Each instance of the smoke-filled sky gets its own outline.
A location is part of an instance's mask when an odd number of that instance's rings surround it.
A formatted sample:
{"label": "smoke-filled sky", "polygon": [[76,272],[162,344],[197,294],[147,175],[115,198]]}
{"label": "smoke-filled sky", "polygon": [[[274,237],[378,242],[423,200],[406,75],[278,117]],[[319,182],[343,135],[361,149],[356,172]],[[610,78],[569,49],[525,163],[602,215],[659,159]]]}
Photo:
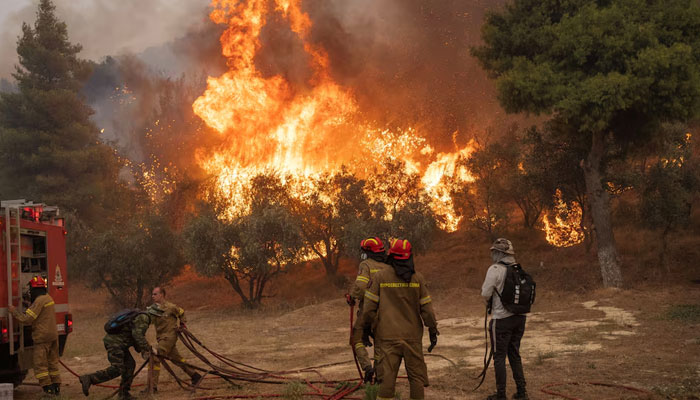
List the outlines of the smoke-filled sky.
{"label": "smoke-filled sky", "polygon": [[[54,0],[59,18],[67,23],[70,41],[84,45],[81,57],[98,61],[106,55],[116,55],[124,53],[139,53],[150,47],[158,46],[185,34],[188,30],[207,20],[209,0]],[[34,23],[38,0],[0,0],[0,78],[8,78],[17,62],[16,47],[17,38],[21,33],[21,22]]]}
{"label": "smoke-filled sky", "polygon": [[[302,0],[302,9],[310,15],[313,26],[310,40],[328,52],[332,77],[342,85],[351,89],[364,115],[382,124],[425,126],[439,143],[449,146],[454,132],[459,131],[459,141],[464,143],[476,130],[502,122],[504,116],[496,100],[493,84],[469,52],[470,47],[479,43],[481,26],[486,12],[502,5],[506,0]],[[171,76],[193,72],[219,76],[223,71],[218,38],[224,27],[214,25],[208,18],[210,0],[54,0],[59,18],[67,23],[70,41],[84,45],[81,57],[99,61],[108,55],[135,54],[152,70]],[[293,85],[304,86],[311,74],[303,45],[284,20],[271,13],[260,37],[261,47],[256,56],[256,66],[265,75],[282,75]],[[0,78],[8,78],[17,60],[15,46],[23,21],[33,24],[38,0],[0,0]]]}

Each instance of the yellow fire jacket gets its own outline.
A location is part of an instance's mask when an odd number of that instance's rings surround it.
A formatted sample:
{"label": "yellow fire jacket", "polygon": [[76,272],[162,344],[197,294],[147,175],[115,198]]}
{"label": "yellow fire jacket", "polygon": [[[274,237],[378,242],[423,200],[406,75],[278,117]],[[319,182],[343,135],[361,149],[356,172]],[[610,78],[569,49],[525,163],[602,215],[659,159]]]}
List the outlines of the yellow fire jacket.
{"label": "yellow fire jacket", "polygon": [[424,278],[420,272],[416,272],[412,277],[410,282],[406,282],[395,274],[392,267],[375,274],[368,288],[365,292],[365,302],[361,319],[363,328],[370,327],[376,317],[375,337],[379,340],[388,340],[392,339],[405,340],[421,340],[423,335],[423,325],[432,328],[437,328],[437,322],[432,306],[432,301],[427,289]]}
{"label": "yellow fire jacket", "polygon": [[185,310],[172,303],[166,301],[162,304],[155,303],[148,307],[148,313],[152,316],[152,320],[156,330],[156,336],[158,340],[165,338],[171,338],[176,336],[176,331],[179,325],[178,319],[180,323],[186,323]]}
{"label": "yellow fire jacket", "polygon": [[391,269],[391,266],[381,262],[371,259],[365,259],[359,265],[359,271],[355,281],[352,285],[350,292],[351,296],[356,299],[357,299],[361,304],[364,298],[364,293],[371,279],[376,273],[385,269]]}
{"label": "yellow fire jacket", "polygon": [[15,309],[12,314],[20,323],[32,326],[32,339],[34,343],[45,343],[54,341],[58,339],[58,333],[55,313],[54,300],[47,294],[37,297],[35,300],[25,312],[21,313]]}

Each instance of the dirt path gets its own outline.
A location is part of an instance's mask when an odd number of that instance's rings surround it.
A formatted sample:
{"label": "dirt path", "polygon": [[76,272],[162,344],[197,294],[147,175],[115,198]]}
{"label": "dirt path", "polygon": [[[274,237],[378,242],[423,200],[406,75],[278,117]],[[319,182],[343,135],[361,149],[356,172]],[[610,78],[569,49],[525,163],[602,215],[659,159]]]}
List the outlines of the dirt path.
{"label": "dirt path", "polygon": [[[522,352],[531,398],[558,398],[539,392],[540,387],[557,382],[600,381],[631,386],[656,392],[655,396],[647,397],[613,388],[567,385],[555,389],[583,399],[648,398],[692,398],[700,394],[700,337],[698,322],[666,319],[662,316],[670,304],[700,304],[700,292],[692,287],[690,300],[675,287],[661,291],[600,291],[581,296],[548,294],[539,299],[537,310],[528,318],[526,335],[522,343]],[[285,313],[247,314],[205,310],[188,312],[190,329],[210,347],[235,359],[265,369],[276,370],[347,361],[347,363],[321,370],[326,379],[351,379],[357,375],[347,343],[348,331],[348,309],[343,300],[331,300]],[[432,385],[426,391],[427,399],[474,399],[483,398],[494,389],[493,373],[490,369],[485,384],[476,392],[470,391],[476,382],[472,378],[481,368],[484,349],[483,317],[476,290],[448,292],[434,296],[441,334],[435,353],[443,357],[426,356]],[[76,332],[70,340],[70,349],[62,360],[81,374],[108,366],[101,344],[103,316],[98,312],[75,317]],[[284,388],[278,386],[245,384],[241,389],[233,389],[219,379],[206,380],[206,385],[217,389],[196,395],[229,394],[280,393]],[[178,388],[169,376],[162,380],[158,399],[188,399],[192,396]],[[65,398],[76,399],[83,398],[76,378],[63,373]],[[39,398],[40,388],[23,385],[15,391],[15,399]],[[89,399],[102,399],[111,392],[96,387]],[[407,383],[401,380],[397,386],[402,399],[408,399]],[[136,380],[143,383],[145,373]]]}

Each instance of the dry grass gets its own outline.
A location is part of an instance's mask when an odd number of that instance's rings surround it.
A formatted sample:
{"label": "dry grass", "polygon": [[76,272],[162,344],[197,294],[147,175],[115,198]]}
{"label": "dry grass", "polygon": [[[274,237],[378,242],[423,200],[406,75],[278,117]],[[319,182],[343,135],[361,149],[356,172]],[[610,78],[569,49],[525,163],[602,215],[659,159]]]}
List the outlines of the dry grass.
{"label": "dry grass", "polygon": [[[601,289],[595,253],[587,254],[582,245],[564,249],[551,249],[536,232],[508,235],[514,243],[519,260],[538,282],[538,298],[533,314],[529,317],[522,352],[532,398],[544,398],[537,390],[547,383],[604,380],[656,391],[656,395],[668,398],[691,398],[698,395],[697,375],[698,345],[697,322],[700,286],[691,282],[700,278],[697,262],[700,257],[700,232],[682,236],[672,246],[669,258],[676,263],[670,274],[654,263],[655,233],[622,227],[618,235],[627,287],[622,290]],[[328,283],[320,266],[310,263],[294,268],[271,283],[270,297],[260,311],[244,311],[225,280],[197,276],[192,270],[186,271],[169,286],[168,299],[186,308],[191,330],[213,348],[236,359],[264,368],[275,370],[350,360],[348,341],[348,309],[343,298],[344,291]],[[484,306],[478,293],[489,262],[489,241],[480,236],[458,233],[438,236],[433,252],[416,257],[416,264],[429,281],[441,332],[436,352],[452,361],[427,356],[431,382],[426,395],[431,399],[462,399],[482,398],[494,389],[493,374],[490,370],[483,387],[473,393],[474,379],[482,367],[484,336],[483,326]],[[104,320],[113,311],[105,292],[91,292],[74,283],[70,299],[76,329],[69,339],[64,361],[82,374],[108,365],[102,342]],[[233,388],[218,380],[207,380],[207,385],[217,388],[211,394],[232,394],[283,393],[285,388],[245,384],[240,388]],[[568,385],[560,389],[569,395],[584,398],[622,398],[629,394],[609,389]],[[167,376],[160,388],[159,398],[186,399],[191,396],[177,388]],[[347,379],[355,376],[354,365],[349,363],[322,372],[330,379]],[[76,378],[64,374],[66,398],[82,398]],[[17,399],[36,398],[39,388],[22,385],[14,394]],[[350,280],[354,277],[356,264],[345,259],[339,272]],[[400,397],[408,398],[406,380],[397,384]],[[92,398],[103,398],[109,391],[97,388]]]}

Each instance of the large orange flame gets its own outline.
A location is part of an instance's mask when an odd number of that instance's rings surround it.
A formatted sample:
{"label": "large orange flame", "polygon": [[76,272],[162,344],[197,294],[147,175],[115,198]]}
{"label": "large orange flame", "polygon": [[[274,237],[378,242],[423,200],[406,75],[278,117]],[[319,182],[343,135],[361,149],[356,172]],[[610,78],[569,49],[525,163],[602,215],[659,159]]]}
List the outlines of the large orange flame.
{"label": "large orange flame", "polygon": [[582,210],[580,205],[575,201],[568,205],[563,199],[561,191],[557,189],[555,195],[555,204],[551,214],[545,213],[542,219],[546,236],[546,240],[551,244],[557,247],[569,247],[583,242],[585,237],[584,233],[580,225],[582,216]]}
{"label": "large orange flame", "polygon": [[[330,75],[328,56],[323,49],[310,43],[307,37],[312,26],[309,16],[301,10],[300,0],[213,0],[210,18],[217,23],[229,26],[221,37],[222,51],[228,60],[229,71],[217,78],[208,78],[206,92],[194,102],[193,109],[207,124],[221,135],[222,145],[214,150],[199,149],[196,158],[205,171],[215,177],[220,193],[235,199],[252,176],[265,170],[274,170],[281,174],[301,177],[336,171],[344,164],[357,174],[365,174],[381,164],[381,157],[401,158],[411,172],[423,174],[422,182],[433,199],[435,211],[446,217],[445,229],[454,230],[459,220],[454,214],[448,192],[444,187],[444,178],[471,180],[468,172],[456,168],[457,157],[468,155],[473,146],[469,145],[453,153],[436,155],[424,136],[410,126],[398,132],[360,123],[358,106],[351,91],[334,82]],[[313,73],[307,89],[294,88],[281,76],[266,77],[256,68],[255,57],[261,46],[259,36],[270,13],[275,13],[285,20],[302,41]],[[233,215],[242,210],[232,210]]]}

